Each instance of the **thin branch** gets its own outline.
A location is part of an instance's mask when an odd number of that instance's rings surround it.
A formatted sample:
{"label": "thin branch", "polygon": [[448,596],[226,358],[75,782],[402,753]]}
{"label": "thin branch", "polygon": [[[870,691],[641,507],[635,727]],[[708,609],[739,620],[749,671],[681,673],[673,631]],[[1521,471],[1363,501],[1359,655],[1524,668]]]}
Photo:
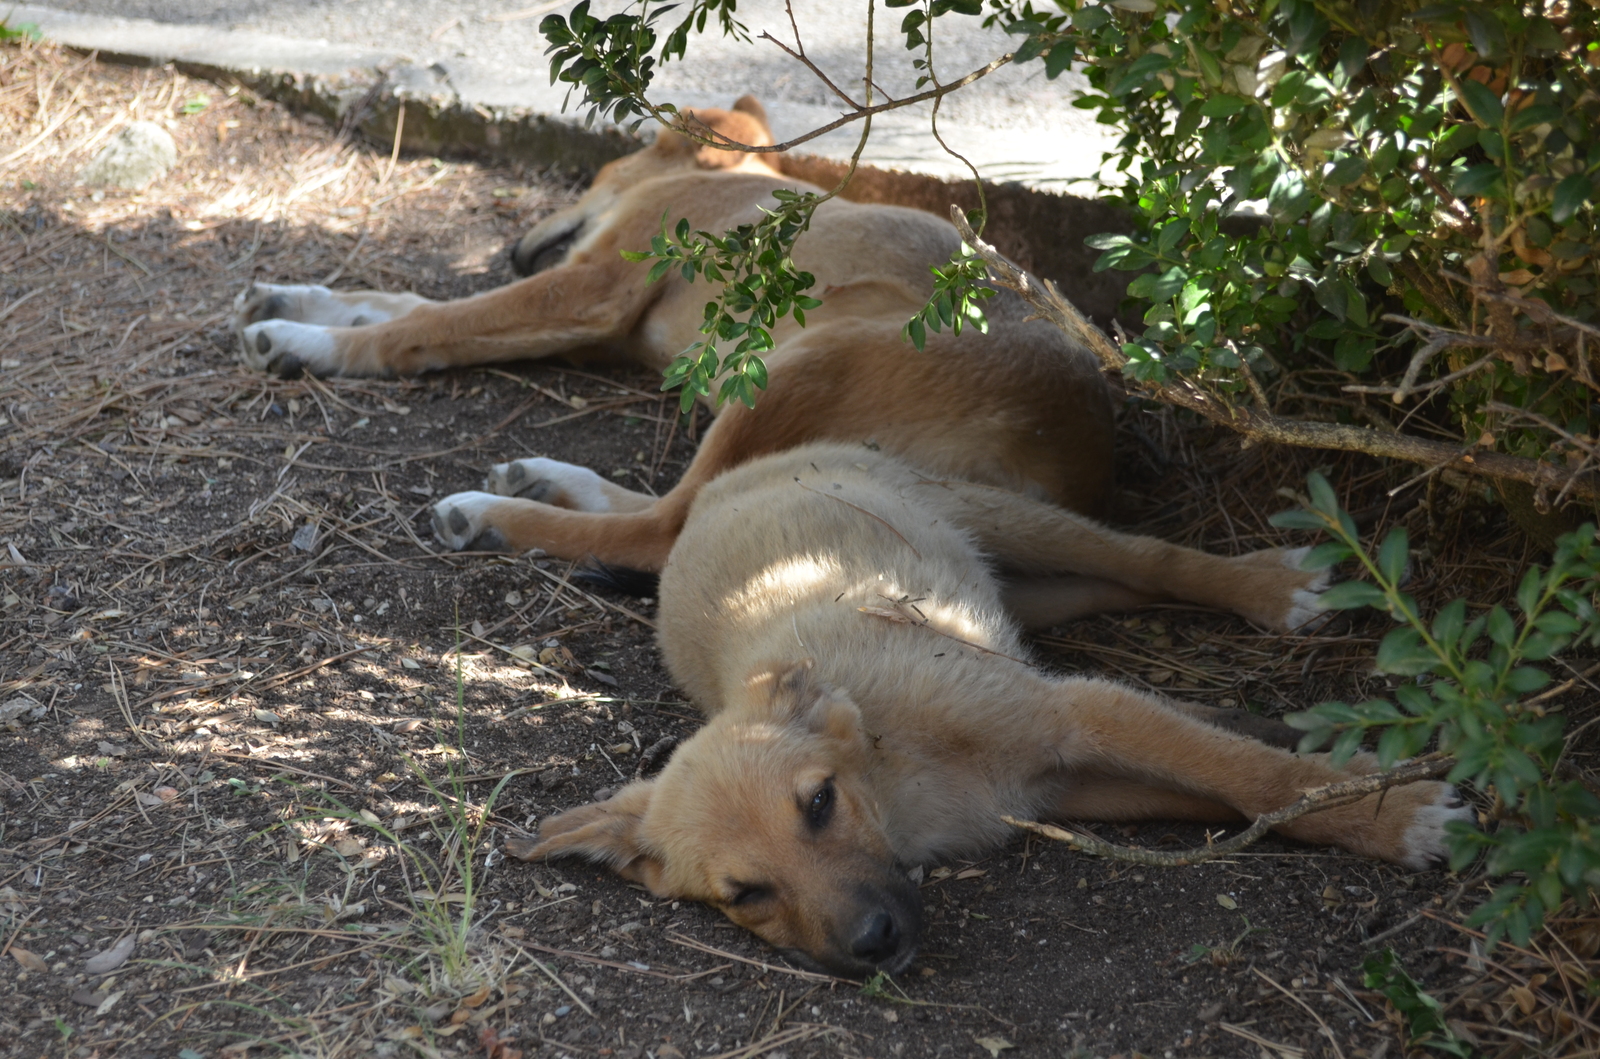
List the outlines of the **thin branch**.
{"label": "thin branch", "polygon": [[1165,852],[1133,848],[1107,842],[1086,833],[1069,831],[1052,825],[1017,819],[1008,815],[1001,816],[1006,823],[1070,845],[1076,850],[1111,859],[1154,867],[1178,867],[1196,864],[1233,854],[1258,840],[1270,829],[1312,813],[1351,804],[1388,788],[1436,778],[1449,772],[1456,762],[1454,758],[1444,757],[1411,762],[1382,773],[1375,773],[1309,790],[1289,806],[1262,815],[1243,831],[1229,839],[1180,852]]}
{"label": "thin branch", "polygon": [[[942,97],[935,99],[930,116],[930,128],[933,136],[941,148],[948,154],[961,162],[971,173],[978,198],[979,231],[986,227],[988,221],[986,194],[981,176],[976,166],[965,156],[951,148],[940,133],[938,126],[938,114],[942,101]],[[930,17],[926,24],[926,64],[927,76],[937,90],[941,85],[936,73],[934,61],[934,41],[935,37],[934,20]]]}
{"label": "thin branch", "polygon": [[700,144],[724,150],[752,153],[781,153],[856,121],[869,118],[878,114],[933,99],[939,99],[984,77],[1012,61],[1015,53],[1008,53],[956,80],[917,95],[897,99],[875,106],[867,106],[787,141],[773,145],[749,145],[732,139],[702,123],[694,122],[699,130],[690,128],[686,115],[670,121],[656,105],[643,101],[662,124]]}
{"label": "thin branch", "polygon": [[1494,354],[1490,354],[1470,368],[1456,373],[1414,391],[1416,379],[1422,368],[1436,355],[1447,348],[1472,347],[1497,349],[1502,341],[1491,337],[1467,334],[1397,314],[1386,314],[1381,318],[1386,321],[1403,324],[1428,341],[1412,356],[1399,387],[1344,386],[1342,391],[1356,393],[1392,394],[1394,403],[1399,404],[1411,393],[1427,393],[1476,370],[1494,359]]}
{"label": "thin branch", "polygon": [[[1524,312],[1537,322],[1551,327],[1566,328],[1600,339],[1600,328],[1557,312],[1546,303],[1542,301],[1480,288],[1475,291],[1477,295],[1491,301],[1508,304]],[[1443,276],[1470,286],[1472,280],[1451,272],[1441,271]]]}
{"label": "thin branch", "polygon": [[[1558,490],[1573,482],[1570,495],[1587,500],[1600,499],[1600,473],[1575,474],[1538,461],[1498,453],[1475,451],[1476,446],[1466,446],[1344,424],[1296,420],[1234,405],[1182,378],[1167,385],[1143,383],[1142,392],[1153,399],[1187,409],[1254,441],[1357,452],[1491,477],[1509,479]],[[1019,295],[1040,316],[1095,353],[1105,369],[1120,373],[1130,359],[1047,281],[1040,283],[1000,255],[993,246],[980,240],[958,208],[951,210],[952,221],[962,238],[984,259],[995,282]]]}
{"label": "thin branch", "polygon": [[769,33],[764,31],[759,38],[772,42],[787,54],[801,63],[836,95],[857,112],[864,108],[841,89],[813,62],[806,56],[797,26],[794,21],[791,4],[786,1],[786,6],[795,35],[796,47],[792,49]]}

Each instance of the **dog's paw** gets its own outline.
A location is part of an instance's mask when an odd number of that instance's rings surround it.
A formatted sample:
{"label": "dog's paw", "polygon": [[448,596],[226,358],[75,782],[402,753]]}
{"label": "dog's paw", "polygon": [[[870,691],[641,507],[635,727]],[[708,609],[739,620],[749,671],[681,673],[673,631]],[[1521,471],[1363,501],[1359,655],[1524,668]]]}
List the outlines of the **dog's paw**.
{"label": "dog's paw", "polygon": [[1311,549],[1306,547],[1281,550],[1281,561],[1284,566],[1305,579],[1302,585],[1291,590],[1291,602],[1283,622],[1283,627],[1290,630],[1313,628],[1327,620],[1327,609],[1321,601],[1321,594],[1331,585],[1331,570],[1309,571],[1302,570],[1302,562]]}
{"label": "dog's paw", "polygon": [[278,319],[325,326],[361,326],[387,322],[393,314],[375,302],[392,297],[368,292],[335,292],[325,286],[262,284],[253,282],[234,299],[234,330],[241,332],[252,324],[267,320]]}
{"label": "dog's paw", "polygon": [[485,487],[491,493],[502,496],[518,497],[572,510],[587,512],[606,512],[612,509],[604,488],[605,480],[595,472],[584,467],[542,457],[533,457],[495,465],[490,469]]}
{"label": "dog's paw", "polygon": [[252,283],[237,295],[234,302],[234,320],[235,330],[242,333],[251,324],[271,319],[305,320],[302,306],[311,296],[332,294],[326,287],[320,287]]}
{"label": "dog's paw", "polygon": [[502,498],[486,492],[469,491],[450,495],[439,501],[434,507],[432,519],[435,536],[444,546],[457,551],[508,551],[508,544],[503,533],[489,522],[489,515],[494,506],[505,502]]}
{"label": "dog's paw", "polygon": [[1448,862],[1447,835],[1446,826],[1453,822],[1474,823],[1475,815],[1469,806],[1465,805],[1456,789],[1448,783],[1426,781],[1391,790],[1385,795],[1383,812],[1386,816],[1391,810],[1390,801],[1404,803],[1393,808],[1410,811],[1410,821],[1400,835],[1393,860],[1410,869],[1419,871],[1443,865]]}
{"label": "dog's paw", "polygon": [[339,355],[335,337],[323,327],[284,319],[271,319],[249,325],[241,331],[241,361],[252,369],[268,372],[286,378],[294,378],[303,373],[321,376],[337,373]]}
{"label": "dog's paw", "polygon": [[1321,600],[1321,595],[1330,585],[1330,570],[1307,571],[1300,568],[1309,548],[1267,549],[1247,554],[1232,560],[1239,569],[1239,582],[1235,588],[1235,611],[1261,625],[1281,631],[1308,630],[1327,620],[1329,614]]}

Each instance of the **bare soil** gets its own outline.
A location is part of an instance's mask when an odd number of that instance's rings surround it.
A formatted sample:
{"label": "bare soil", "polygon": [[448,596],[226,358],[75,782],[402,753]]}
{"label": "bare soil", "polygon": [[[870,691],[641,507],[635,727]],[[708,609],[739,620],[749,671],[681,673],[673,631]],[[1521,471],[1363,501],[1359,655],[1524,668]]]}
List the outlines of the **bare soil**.
{"label": "bare soil", "polygon": [[[1397,868],[1271,839],[1224,861],[1169,872],[1104,862],[1023,837],[979,862],[926,865],[927,940],[908,973],[870,988],[796,970],[705,907],[663,901],[584,864],[524,865],[499,858],[500,837],[631,779],[660,739],[693,732],[697,713],[673,690],[652,646],[653,603],[586,587],[567,564],[531,557],[439,554],[427,528],[431,499],[478,483],[488,463],[538,453],[584,464],[637,488],[666,489],[692,455],[694,430],[679,427],[648,374],[527,364],[394,381],[273,381],[236,365],[226,309],[250,277],[462,296],[509,280],[503,247],[575,190],[535,173],[377,152],[262,102],[166,71],[108,67],[45,46],[0,49],[0,144],[39,143],[0,169],[0,709],[17,704],[0,735],[0,1051],[17,1056],[438,1055],[533,1056],[1320,1056],[1374,1059],[1407,1051],[1397,1017],[1362,981],[1361,962],[1387,943],[1484,1054],[1555,1054],[1595,1004],[1531,953],[1469,968],[1463,914],[1488,893],[1485,879]],[[1505,598],[1534,552],[1479,495],[1431,480],[1387,496],[1416,469],[1257,449],[1159,410],[1130,404],[1123,418],[1121,524],[1228,553],[1289,541],[1266,523],[1319,462],[1373,534],[1403,520],[1425,546],[1415,586],[1425,602],[1462,594],[1481,605]],[[1381,619],[1344,617],[1310,637],[1273,636],[1212,612],[1170,608],[1083,621],[1038,638],[1041,664],[1109,675],[1185,697],[1276,714],[1388,687],[1370,666]],[[179,141],[179,167],[144,193],[75,187],[73,173],[129,117],[161,121]],[[1112,840],[1160,848],[1204,842],[1197,827],[1097,828]],[[1573,914],[1557,925],[1584,977],[1593,980],[1595,920]],[[1593,717],[1597,694],[1582,682],[1551,704]],[[1593,737],[1573,757],[1593,768]]]}

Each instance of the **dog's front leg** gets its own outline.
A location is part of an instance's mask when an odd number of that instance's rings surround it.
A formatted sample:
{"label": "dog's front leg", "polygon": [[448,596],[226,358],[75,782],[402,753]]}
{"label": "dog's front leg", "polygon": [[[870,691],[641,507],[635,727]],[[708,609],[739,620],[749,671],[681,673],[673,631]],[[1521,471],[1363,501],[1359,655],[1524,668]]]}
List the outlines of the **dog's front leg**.
{"label": "dog's front leg", "polygon": [[[1150,792],[1147,816],[1177,815],[1207,820],[1207,806],[1223,806],[1251,819],[1293,803],[1305,790],[1354,778],[1367,770],[1359,766],[1335,769],[1325,755],[1300,756],[1208,725],[1156,697],[1103,681],[1076,679],[1056,683],[1057,705],[1047,715],[1062,727],[1054,746],[1073,781],[1061,808],[1087,811],[1116,804],[1095,790],[1096,776],[1114,780],[1118,786],[1135,785]],[[1452,787],[1441,782],[1419,782],[1367,797],[1353,804],[1312,813],[1280,826],[1279,832],[1306,842],[1332,845],[1420,870],[1444,859],[1445,824],[1453,820],[1471,820]]]}
{"label": "dog's front leg", "polygon": [[[555,354],[623,339],[647,304],[642,270],[619,260],[617,265],[582,264],[559,267],[484,294],[442,303],[420,301],[401,316],[378,319],[379,314],[320,314],[304,321],[286,313],[240,326],[243,360],[252,367],[284,375],[390,376]],[[239,320],[251,315],[241,306]]]}

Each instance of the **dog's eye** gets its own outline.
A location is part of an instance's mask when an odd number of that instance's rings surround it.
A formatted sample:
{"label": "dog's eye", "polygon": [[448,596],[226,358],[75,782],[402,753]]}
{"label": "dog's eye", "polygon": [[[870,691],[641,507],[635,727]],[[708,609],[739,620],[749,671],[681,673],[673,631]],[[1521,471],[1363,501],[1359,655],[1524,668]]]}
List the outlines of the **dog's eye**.
{"label": "dog's eye", "polygon": [[813,827],[821,828],[826,825],[831,815],[833,804],[833,785],[831,779],[822,785],[813,795],[807,809],[808,818]]}
{"label": "dog's eye", "polygon": [[766,887],[759,886],[745,886],[740,888],[732,900],[728,902],[728,906],[735,906],[752,904],[765,899],[770,894]]}

